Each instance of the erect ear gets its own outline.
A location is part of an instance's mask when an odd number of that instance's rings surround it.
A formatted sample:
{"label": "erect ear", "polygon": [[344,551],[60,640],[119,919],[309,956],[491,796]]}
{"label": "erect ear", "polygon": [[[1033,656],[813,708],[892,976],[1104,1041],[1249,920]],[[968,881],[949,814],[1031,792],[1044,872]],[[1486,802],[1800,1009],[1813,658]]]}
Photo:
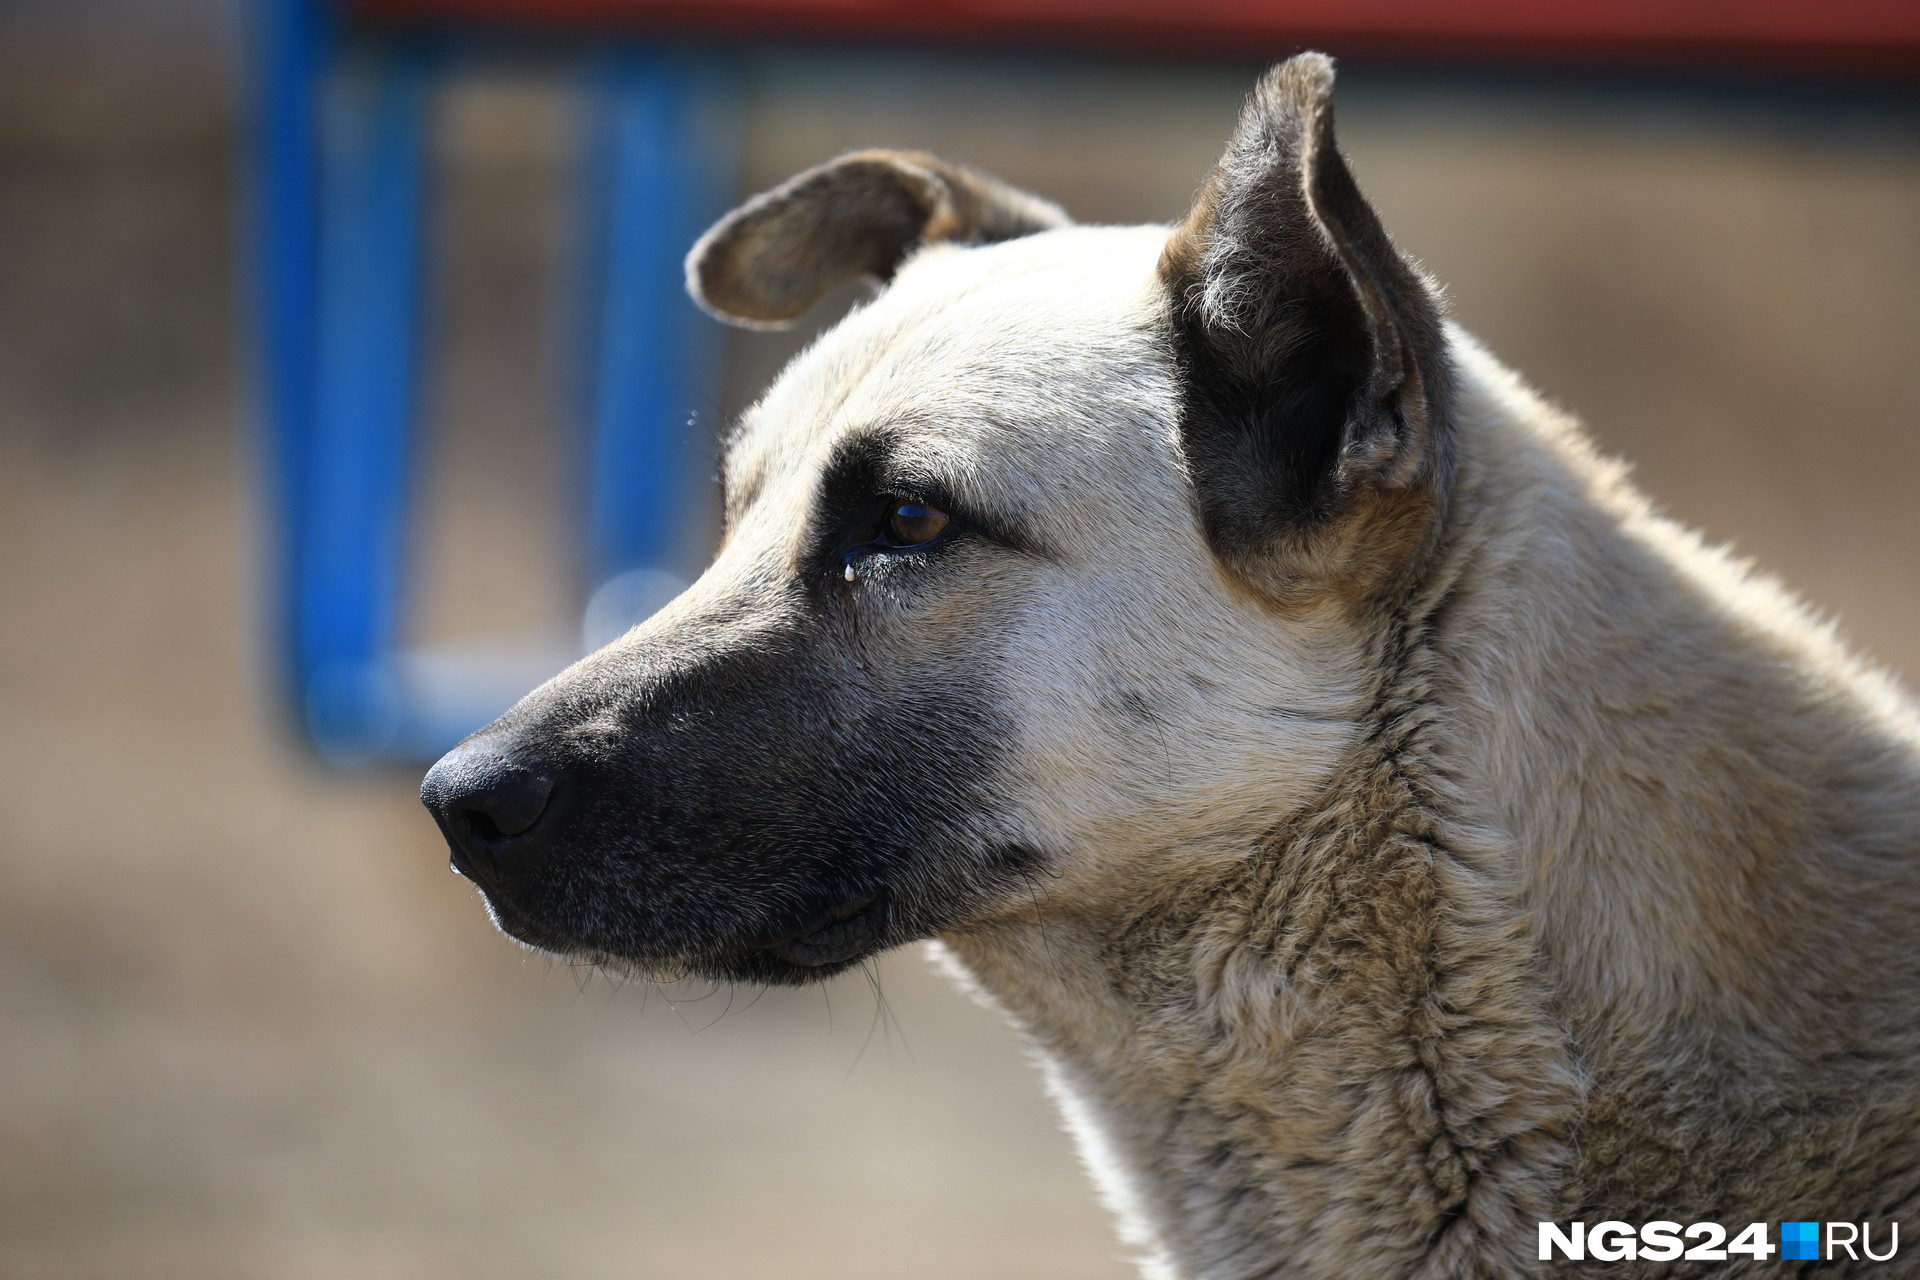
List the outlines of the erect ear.
{"label": "erect ear", "polygon": [[1160,268],[1172,292],[1174,342],[1182,377],[1181,439],[1209,542],[1219,558],[1248,584],[1285,603],[1313,598],[1333,589],[1370,597],[1401,576],[1439,527],[1451,468],[1450,371],[1438,300],[1421,273],[1396,251],[1334,144],[1332,60],[1309,52],[1268,71],[1249,98],[1222,159],[1208,177],[1187,220],[1170,238]]}
{"label": "erect ear", "polygon": [[696,243],[686,262],[688,289],[698,303],[723,320],[749,327],[782,327],[802,314],[830,289],[857,275],[887,281],[910,251],[921,245],[949,241],[977,244],[1010,239],[1069,223],[1061,208],[989,176],[924,153],[875,150],[850,153],[802,173],[727,214]]}

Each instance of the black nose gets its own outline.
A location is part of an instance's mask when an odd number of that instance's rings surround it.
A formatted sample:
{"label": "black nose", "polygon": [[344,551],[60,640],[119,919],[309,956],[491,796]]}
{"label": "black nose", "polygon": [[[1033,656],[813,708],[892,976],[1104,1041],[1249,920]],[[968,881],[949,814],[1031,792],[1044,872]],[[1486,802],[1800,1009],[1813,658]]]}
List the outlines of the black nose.
{"label": "black nose", "polygon": [[549,806],[556,779],[554,771],[519,760],[483,741],[464,744],[444,757],[425,775],[420,798],[434,815],[450,845],[455,869],[483,884],[493,884],[517,849],[526,845]]}

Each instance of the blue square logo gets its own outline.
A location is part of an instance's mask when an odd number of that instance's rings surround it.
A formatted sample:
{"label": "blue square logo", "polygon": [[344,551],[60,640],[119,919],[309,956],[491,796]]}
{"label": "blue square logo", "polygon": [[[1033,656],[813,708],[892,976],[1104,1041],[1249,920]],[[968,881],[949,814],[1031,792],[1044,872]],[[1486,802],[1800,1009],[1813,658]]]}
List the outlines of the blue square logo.
{"label": "blue square logo", "polygon": [[1781,1227],[1781,1260],[1819,1260],[1819,1251],[1820,1222],[1782,1222]]}

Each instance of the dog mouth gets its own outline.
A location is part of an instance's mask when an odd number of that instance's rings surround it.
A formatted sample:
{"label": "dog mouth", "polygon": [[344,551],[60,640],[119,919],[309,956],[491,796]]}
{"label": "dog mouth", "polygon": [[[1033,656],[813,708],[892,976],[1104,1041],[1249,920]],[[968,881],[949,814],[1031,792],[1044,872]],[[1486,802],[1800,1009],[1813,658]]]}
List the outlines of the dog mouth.
{"label": "dog mouth", "polygon": [[808,917],[797,929],[757,949],[763,954],[785,964],[801,968],[814,969],[845,964],[876,949],[883,934],[886,920],[886,895],[883,889],[858,895]]}

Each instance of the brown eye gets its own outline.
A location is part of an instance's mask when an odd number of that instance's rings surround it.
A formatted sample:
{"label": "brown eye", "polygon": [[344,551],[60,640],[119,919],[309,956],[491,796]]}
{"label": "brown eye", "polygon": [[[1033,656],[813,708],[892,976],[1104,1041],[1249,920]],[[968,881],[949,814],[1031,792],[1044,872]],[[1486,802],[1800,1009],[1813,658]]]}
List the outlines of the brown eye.
{"label": "brown eye", "polygon": [[937,539],[950,523],[949,514],[934,507],[910,500],[896,500],[889,509],[885,525],[885,539],[891,546],[905,548],[923,545]]}

